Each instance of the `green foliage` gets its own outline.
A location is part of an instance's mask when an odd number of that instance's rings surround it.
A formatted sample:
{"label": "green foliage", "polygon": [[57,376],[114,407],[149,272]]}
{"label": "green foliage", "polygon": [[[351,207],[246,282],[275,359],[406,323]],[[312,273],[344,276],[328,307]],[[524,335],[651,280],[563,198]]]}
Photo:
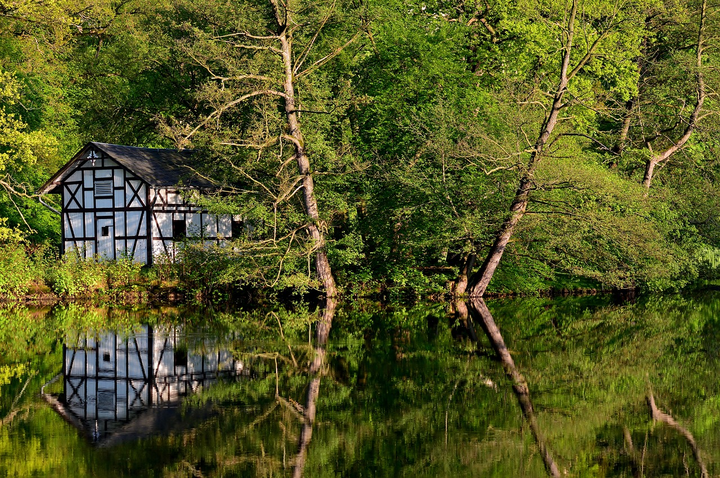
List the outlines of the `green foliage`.
{"label": "green foliage", "polygon": [[704,246],[697,250],[695,260],[701,269],[701,276],[708,279],[716,279],[720,277],[720,249],[708,246]]}
{"label": "green foliage", "polygon": [[214,246],[186,242],[178,246],[177,261],[175,265],[176,274],[182,289],[198,300],[210,300],[217,299],[216,294],[221,293],[220,288],[236,281],[228,280],[228,274],[231,268],[231,258],[223,251]]}
{"label": "green foliage", "polygon": [[106,285],[106,276],[101,263],[91,260],[86,260],[82,258],[77,254],[72,252],[64,255],[56,264],[55,267],[48,271],[48,282],[53,291],[62,296],[68,296],[72,297],[83,296],[91,296],[101,289]]}
{"label": "green foliage", "polygon": [[0,399],[2,396],[2,388],[10,383],[13,379],[21,377],[27,373],[27,368],[25,364],[19,363],[21,364],[0,365]]}
{"label": "green foliage", "polygon": [[[556,1],[499,0],[491,3],[392,1],[382,3],[296,2],[297,26],[292,33],[298,115],[315,184],[327,252],[340,288],[347,293],[414,290],[421,294],[438,293],[457,277],[458,263],[449,259],[475,253],[480,264],[505,217],[560,77],[559,53],[565,49],[568,3]],[[181,280],[190,294],[208,296],[231,285],[307,290],[320,287],[312,267],[315,250],[305,230],[308,220],[291,151],[282,99],[284,70],[273,39],[275,20],[271,3],[252,0],[230,3],[214,0],[168,2],[59,0],[47,3],[17,2],[7,5],[0,26],[0,228],[20,229],[31,244],[59,242],[58,220],[29,196],[87,140],[198,149],[196,171],[215,181],[220,190],[198,200],[209,211],[242,216],[247,232],[225,251],[189,249],[179,268],[160,260],[151,274],[161,281]],[[532,292],[563,284],[591,284],[607,288],[670,289],[717,276],[711,253],[720,245],[720,201],[717,187],[720,123],[714,115],[704,116],[691,141],[658,171],[648,198],[637,186],[648,158],[676,141],[687,122],[683,119],[696,97],[695,70],[698,1],[620,3],[602,0],[581,2],[575,21],[572,65],[577,65],[593,44],[596,48],[570,80],[560,118],[537,174],[528,213],[509,246],[491,290]],[[55,291],[79,293],[101,274],[64,264],[47,277]],[[106,271],[112,287],[142,280],[133,264],[121,261]],[[718,90],[717,49],[707,43],[703,62],[708,91]],[[39,274],[19,267],[3,287],[22,292],[24,275]],[[720,29],[712,4],[706,22],[708,39]],[[12,248],[3,253],[20,264],[31,264]],[[619,133],[627,117],[631,125],[623,141]],[[707,98],[706,111],[717,110],[713,96]]]}
{"label": "green foliage", "polygon": [[144,264],[136,262],[129,256],[124,256],[116,260],[105,263],[105,271],[108,287],[113,288],[124,287],[141,282],[141,270]]}
{"label": "green foliage", "polygon": [[21,231],[5,227],[6,219],[0,217],[0,268],[3,272],[0,276],[0,297],[9,298],[18,297],[27,294],[29,290],[35,286],[42,284],[42,276],[44,267],[43,260],[45,248],[41,247],[35,248],[33,252],[29,254],[27,249],[29,245]]}
{"label": "green foliage", "polygon": [[0,267],[3,272],[0,276],[0,296],[22,296],[27,293],[33,282],[38,279],[37,269],[31,258],[28,257],[23,246],[19,244],[9,244],[5,243],[0,245]]}

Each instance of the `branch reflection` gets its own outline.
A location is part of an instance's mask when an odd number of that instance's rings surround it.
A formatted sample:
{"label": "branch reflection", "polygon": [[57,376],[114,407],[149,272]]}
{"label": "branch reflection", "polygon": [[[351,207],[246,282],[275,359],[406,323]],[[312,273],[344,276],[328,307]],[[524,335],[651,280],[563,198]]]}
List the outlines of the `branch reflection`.
{"label": "branch reflection", "polygon": [[500,359],[506,374],[510,379],[524,417],[530,427],[541,454],[546,470],[550,476],[557,477],[561,476],[557,466],[542,434],[533,408],[527,383],[524,377],[517,369],[493,317],[483,299],[475,298],[469,301],[467,309],[464,304],[455,304],[461,319],[468,308],[473,321],[482,325],[491,344]]}

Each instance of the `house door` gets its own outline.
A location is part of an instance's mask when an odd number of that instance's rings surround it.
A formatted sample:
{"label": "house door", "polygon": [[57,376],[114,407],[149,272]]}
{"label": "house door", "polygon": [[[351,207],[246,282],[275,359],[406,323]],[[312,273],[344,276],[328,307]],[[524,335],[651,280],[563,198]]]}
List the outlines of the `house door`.
{"label": "house door", "polygon": [[98,218],[96,224],[97,252],[98,256],[108,259],[114,259],[114,235],[113,218]]}

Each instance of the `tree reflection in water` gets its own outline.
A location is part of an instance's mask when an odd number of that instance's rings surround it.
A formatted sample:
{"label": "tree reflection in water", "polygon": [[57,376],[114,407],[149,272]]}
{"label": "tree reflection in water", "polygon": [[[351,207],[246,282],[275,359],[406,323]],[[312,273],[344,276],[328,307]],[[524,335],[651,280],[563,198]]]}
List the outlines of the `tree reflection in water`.
{"label": "tree reflection in water", "polygon": [[539,427],[530,397],[529,388],[523,375],[518,371],[492,315],[482,298],[474,298],[469,302],[467,310],[464,304],[456,304],[459,315],[468,314],[464,311],[468,310],[473,320],[481,324],[493,348],[500,359],[506,374],[511,380],[514,391],[525,419],[528,423],[538,446],[546,469],[550,476],[559,477],[560,473]]}
{"label": "tree reflection in water", "polygon": [[320,385],[326,353],[326,348],[337,304],[334,298],[328,298],[320,319],[317,324],[316,335],[316,344],[314,350],[314,355],[310,365],[308,374],[310,379],[304,411],[303,424],[299,442],[299,450],[294,462],[293,477],[298,478],[302,476],[306,464],[308,448],[311,441],[316,414],[316,404],[319,394]]}
{"label": "tree reflection in water", "polygon": [[[301,307],[218,312],[190,311],[172,317],[155,311],[96,311],[76,306],[62,307],[40,320],[27,311],[0,312],[0,372],[18,370],[0,389],[0,476],[96,476],[100,477],[183,476],[447,476],[550,476],[555,469],[571,476],[717,476],[720,459],[719,425],[720,387],[716,379],[720,353],[720,295],[697,297],[655,297],[620,307],[606,298],[530,299],[492,302],[492,318],[484,304],[459,303],[448,315],[443,304],[423,304],[412,307],[359,303],[344,307],[330,303],[323,312]],[[179,361],[191,361],[194,349],[203,354],[226,350],[249,372],[244,378],[219,381],[197,393],[184,395],[172,428],[171,433],[154,433],[132,440],[102,440],[113,447],[88,447],[87,442],[40,398],[41,387],[72,357],[62,346],[65,337],[82,339],[75,362],[80,365],[86,337],[104,329],[123,337],[132,336],[149,323],[157,329],[182,325],[186,333]],[[63,380],[44,388],[47,394],[63,395]],[[158,348],[152,360],[171,359]],[[87,363],[105,362],[103,350]],[[102,412],[104,402],[99,395],[94,402]],[[491,344],[482,338],[484,325]],[[497,356],[506,360],[497,368]]]}

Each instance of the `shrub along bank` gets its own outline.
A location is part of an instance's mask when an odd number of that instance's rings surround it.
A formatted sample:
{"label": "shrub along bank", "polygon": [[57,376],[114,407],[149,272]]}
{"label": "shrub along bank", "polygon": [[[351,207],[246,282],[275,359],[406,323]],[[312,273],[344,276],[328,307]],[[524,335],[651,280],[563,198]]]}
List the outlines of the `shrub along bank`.
{"label": "shrub along bank", "polygon": [[[231,292],[241,289],[256,291],[255,295],[281,298],[289,295],[295,299],[312,296],[320,289],[320,284],[310,275],[303,277],[294,274],[291,282],[280,280],[269,284],[259,273],[239,275],[239,271],[247,271],[246,258],[228,255],[226,251],[189,244],[172,261],[167,257],[158,257],[151,268],[125,257],[113,261],[81,259],[77,254],[60,255],[51,245],[36,245],[20,240],[0,242],[0,300],[10,301],[25,300],[62,300],[93,299],[136,302],[156,300],[183,300],[201,302],[217,302],[227,299]],[[385,300],[399,300],[411,298],[429,298],[440,299],[449,297],[453,288],[453,271],[423,270],[419,268],[408,268],[401,281],[398,274],[385,281],[347,273],[339,284],[341,294],[347,297],[372,297]],[[500,275],[488,295],[495,296],[518,295],[562,295],[570,293],[596,293],[605,290],[600,284],[587,279],[559,275],[550,280],[529,281],[509,270]]]}
{"label": "shrub along bank", "polygon": [[[302,278],[295,276],[292,283],[285,281],[265,284],[258,277],[249,275],[240,278],[235,271],[244,268],[243,259],[230,256],[222,251],[189,245],[172,261],[165,257],[159,258],[151,268],[125,257],[113,261],[81,259],[77,254],[60,255],[51,245],[35,245],[19,240],[0,242],[0,300],[39,300],[104,299],[142,301],[182,297],[189,301],[214,302],[225,299],[230,291],[244,286],[270,296],[290,293],[296,296],[312,293],[319,285],[309,276]],[[446,273],[414,269],[406,271],[405,281],[390,281],[366,280],[361,276],[347,276],[341,285],[341,292],[347,296],[371,296],[388,299],[397,299],[411,297],[429,297],[440,298],[450,294],[452,286],[452,271]],[[529,294],[546,294],[556,292],[599,290],[598,284],[572,278],[545,283],[528,283],[516,281],[517,288],[512,287],[512,277],[497,282],[497,287],[490,292],[496,295]]]}

